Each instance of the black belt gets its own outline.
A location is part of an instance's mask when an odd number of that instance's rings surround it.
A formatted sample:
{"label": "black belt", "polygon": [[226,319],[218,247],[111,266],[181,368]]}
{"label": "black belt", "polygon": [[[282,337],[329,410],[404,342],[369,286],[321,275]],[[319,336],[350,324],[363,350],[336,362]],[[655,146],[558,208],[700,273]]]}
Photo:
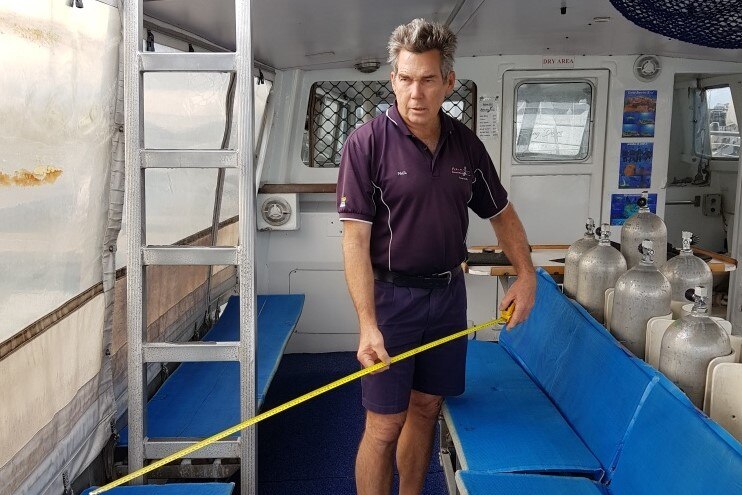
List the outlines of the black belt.
{"label": "black belt", "polygon": [[374,278],[380,281],[391,283],[397,286],[430,289],[447,287],[450,283],[452,279],[462,273],[461,265],[442,273],[421,276],[409,275],[389,271],[377,268],[373,268]]}

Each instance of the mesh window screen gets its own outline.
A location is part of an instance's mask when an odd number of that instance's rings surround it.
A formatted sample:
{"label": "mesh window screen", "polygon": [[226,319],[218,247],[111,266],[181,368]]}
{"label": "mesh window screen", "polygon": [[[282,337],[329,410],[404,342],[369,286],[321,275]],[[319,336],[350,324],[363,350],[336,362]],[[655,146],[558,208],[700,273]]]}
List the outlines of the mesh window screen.
{"label": "mesh window screen", "polygon": [[[302,160],[309,167],[331,168],[339,166],[342,147],[348,135],[357,127],[386,111],[396,100],[389,81],[326,81],[314,83],[310,91],[309,103],[302,150]],[[475,116],[476,86],[471,80],[457,80],[451,95],[447,98],[442,107],[444,112],[460,121],[474,131]]]}

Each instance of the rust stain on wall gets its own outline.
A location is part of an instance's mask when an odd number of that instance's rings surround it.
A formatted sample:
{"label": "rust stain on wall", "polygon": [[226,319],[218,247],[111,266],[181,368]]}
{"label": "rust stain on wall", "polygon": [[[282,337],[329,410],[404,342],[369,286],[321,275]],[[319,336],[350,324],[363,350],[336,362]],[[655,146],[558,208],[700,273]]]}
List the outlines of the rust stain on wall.
{"label": "rust stain on wall", "polygon": [[30,27],[15,23],[10,26],[16,35],[38,45],[47,46],[52,46],[58,44],[60,40],[60,35],[56,33],[40,29],[37,27]]}
{"label": "rust stain on wall", "polygon": [[10,186],[31,187],[54,183],[62,173],[62,169],[49,166],[38,166],[32,171],[25,169],[16,170],[12,175],[0,172],[0,186]]}

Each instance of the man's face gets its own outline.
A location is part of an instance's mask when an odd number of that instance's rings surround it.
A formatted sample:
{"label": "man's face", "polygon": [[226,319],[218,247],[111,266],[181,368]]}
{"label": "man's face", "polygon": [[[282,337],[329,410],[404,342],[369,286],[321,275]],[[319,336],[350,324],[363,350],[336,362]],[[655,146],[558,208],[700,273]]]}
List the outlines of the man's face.
{"label": "man's face", "polygon": [[432,50],[422,53],[413,53],[402,49],[398,55],[397,72],[391,72],[391,80],[400,114],[407,123],[417,127],[427,127],[437,124],[438,112],[447,95],[453,88],[456,76],[452,70],[444,81],[441,72],[441,59],[439,50]]}

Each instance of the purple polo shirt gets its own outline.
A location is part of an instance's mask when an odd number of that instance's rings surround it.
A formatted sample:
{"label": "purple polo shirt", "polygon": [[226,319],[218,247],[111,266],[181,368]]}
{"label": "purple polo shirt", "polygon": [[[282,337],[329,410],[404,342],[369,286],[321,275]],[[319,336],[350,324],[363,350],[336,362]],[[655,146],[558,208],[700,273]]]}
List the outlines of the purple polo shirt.
{"label": "purple polo shirt", "polygon": [[340,166],[337,191],[337,203],[340,219],[366,222],[372,225],[370,253],[372,266],[409,275],[425,275],[443,272],[459,265],[467,256],[466,240],[469,220],[467,207],[483,218],[491,218],[500,213],[508,204],[507,193],[501,184],[492,162],[482,142],[464,124],[440,111],[441,134],[436,150],[432,152],[410,132],[394,105],[382,114],[355,130],[344,143]]}

